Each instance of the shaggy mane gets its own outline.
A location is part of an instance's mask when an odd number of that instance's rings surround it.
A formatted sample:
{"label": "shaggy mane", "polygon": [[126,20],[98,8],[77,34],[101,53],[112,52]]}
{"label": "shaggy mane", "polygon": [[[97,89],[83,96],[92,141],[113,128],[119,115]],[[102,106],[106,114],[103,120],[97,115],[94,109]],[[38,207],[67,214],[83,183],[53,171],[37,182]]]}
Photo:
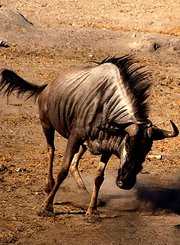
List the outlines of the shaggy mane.
{"label": "shaggy mane", "polygon": [[123,81],[125,83],[125,87],[127,87],[128,91],[130,91],[131,95],[130,97],[135,108],[135,115],[138,120],[138,121],[143,122],[147,120],[149,112],[149,105],[147,101],[148,98],[150,93],[150,89],[151,83],[149,79],[151,73],[141,70],[145,67],[141,66],[138,67],[134,65],[138,62],[136,62],[131,55],[124,55],[126,56],[118,57],[108,57],[99,63],[96,63],[100,65],[106,63],[111,63],[117,66],[118,68]]}

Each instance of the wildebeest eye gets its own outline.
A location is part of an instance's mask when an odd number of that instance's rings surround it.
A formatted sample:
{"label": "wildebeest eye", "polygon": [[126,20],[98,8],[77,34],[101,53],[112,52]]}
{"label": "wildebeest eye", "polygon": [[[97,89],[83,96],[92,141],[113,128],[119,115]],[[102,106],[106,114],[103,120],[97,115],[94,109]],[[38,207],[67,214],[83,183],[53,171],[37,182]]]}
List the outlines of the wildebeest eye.
{"label": "wildebeest eye", "polygon": [[130,152],[129,151],[129,147],[130,148],[128,143],[125,144],[126,151]]}

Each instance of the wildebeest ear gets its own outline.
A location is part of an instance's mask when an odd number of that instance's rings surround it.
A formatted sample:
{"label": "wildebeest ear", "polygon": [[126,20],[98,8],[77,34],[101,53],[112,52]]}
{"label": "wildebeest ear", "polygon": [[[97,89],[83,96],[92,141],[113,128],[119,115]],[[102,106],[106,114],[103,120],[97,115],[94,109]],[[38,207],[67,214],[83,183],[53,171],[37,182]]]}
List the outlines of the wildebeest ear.
{"label": "wildebeest ear", "polygon": [[153,129],[154,128],[151,127],[147,128],[147,134],[149,138],[151,138],[153,134]]}
{"label": "wildebeest ear", "polygon": [[129,135],[129,136],[133,136],[137,135],[137,134],[139,130],[139,126],[136,124],[132,124],[128,126],[124,129],[126,133],[127,132]]}
{"label": "wildebeest ear", "polygon": [[153,128],[152,126],[153,131],[152,138],[154,140],[161,140],[165,138],[169,138],[178,136],[179,132],[179,131],[176,125],[170,120],[173,130],[171,131],[164,130],[154,126]]}

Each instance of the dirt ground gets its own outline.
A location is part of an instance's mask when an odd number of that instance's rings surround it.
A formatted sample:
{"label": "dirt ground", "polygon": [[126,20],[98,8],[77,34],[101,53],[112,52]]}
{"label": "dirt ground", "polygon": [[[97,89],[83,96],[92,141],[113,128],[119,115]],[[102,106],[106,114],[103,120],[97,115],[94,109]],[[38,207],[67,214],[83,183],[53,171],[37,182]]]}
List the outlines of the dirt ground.
{"label": "dirt ground", "polygon": [[[124,191],[115,186],[115,181],[120,161],[114,157],[110,160],[106,171],[105,180],[99,196],[104,205],[99,206],[100,218],[93,220],[87,220],[85,213],[90,197],[77,190],[73,177],[69,176],[60,189],[56,198],[55,208],[57,215],[53,217],[39,217],[36,213],[43,203],[46,197],[44,187],[47,171],[46,144],[38,118],[38,109],[33,100],[25,101],[18,99],[13,95],[8,99],[0,95],[0,240],[0,244],[42,244],[76,245],[85,244],[102,245],[109,244],[113,245],[138,244],[176,245],[180,243],[180,146],[179,137],[159,141],[154,143],[151,153],[156,156],[161,155],[162,159],[150,158],[146,159],[143,170],[138,176],[137,185],[130,191]],[[90,60],[101,60],[108,56],[134,54],[140,65],[144,65],[152,74],[153,84],[150,99],[150,118],[158,127],[170,129],[169,120],[173,120],[180,129],[180,37],[179,14],[180,2],[176,0],[152,0],[148,1],[138,0],[103,0],[99,2],[94,0],[65,1],[57,0],[28,1],[22,0],[1,0],[0,9],[0,67],[11,69],[27,80],[39,84],[51,81],[71,68],[82,67]],[[83,178],[89,191],[92,190],[93,180],[99,158],[86,153],[81,162],[80,169]],[[60,136],[56,134],[56,155],[53,173],[57,174],[59,161],[61,161],[67,142]]]}

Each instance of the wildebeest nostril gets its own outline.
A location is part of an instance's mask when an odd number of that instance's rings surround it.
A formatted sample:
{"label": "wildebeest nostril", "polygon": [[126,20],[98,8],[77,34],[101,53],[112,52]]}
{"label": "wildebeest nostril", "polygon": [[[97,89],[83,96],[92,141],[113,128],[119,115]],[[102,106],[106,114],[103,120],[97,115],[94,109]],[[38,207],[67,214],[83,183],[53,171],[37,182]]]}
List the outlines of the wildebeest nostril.
{"label": "wildebeest nostril", "polygon": [[120,180],[117,184],[118,187],[121,188],[122,188],[123,184],[122,180],[121,182]]}

